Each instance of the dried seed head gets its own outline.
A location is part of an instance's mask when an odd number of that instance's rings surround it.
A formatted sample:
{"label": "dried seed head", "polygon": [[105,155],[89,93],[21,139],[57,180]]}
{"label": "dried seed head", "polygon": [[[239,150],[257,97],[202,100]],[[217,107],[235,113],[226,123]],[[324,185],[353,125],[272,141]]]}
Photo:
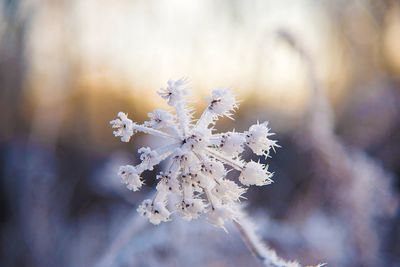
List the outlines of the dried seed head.
{"label": "dried seed head", "polygon": [[[185,103],[186,85],[184,80],[173,81],[169,80],[166,88],[160,90],[159,94],[175,109],[175,115],[159,109],[149,113],[150,120],[141,125],[133,122],[122,112],[118,113],[118,118],[111,122],[115,136],[120,137],[122,141],[127,142],[134,132],[141,132],[166,139],[165,145],[155,149],[144,147],[139,149],[141,163],[134,167],[129,165],[120,167],[119,175],[128,188],[134,191],[139,190],[143,183],[140,177],[141,173],[148,170],[153,170],[154,166],[165,160],[168,161],[166,169],[157,176],[158,181],[156,196],[151,200],[145,200],[137,209],[139,213],[149,219],[151,223],[158,224],[169,220],[173,209],[184,218],[190,220],[200,217],[204,213],[208,213],[208,222],[223,228],[225,220],[236,219],[237,213],[236,204],[247,190],[227,178],[227,168],[233,168],[240,172],[238,179],[244,186],[255,185],[260,186],[270,184],[272,175],[265,165],[251,161],[247,163],[240,158],[246,144],[257,155],[268,155],[270,149],[278,146],[274,140],[268,139],[272,135],[266,123],[252,125],[246,133],[232,132],[217,134],[213,134],[215,122],[221,116],[231,117],[237,107],[237,103],[233,94],[227,89],[216,89],[208,99],[208,106],[196,122],[192,123],[190,112]],[[177,199],[177,203],[171,206],[172,199]]]}

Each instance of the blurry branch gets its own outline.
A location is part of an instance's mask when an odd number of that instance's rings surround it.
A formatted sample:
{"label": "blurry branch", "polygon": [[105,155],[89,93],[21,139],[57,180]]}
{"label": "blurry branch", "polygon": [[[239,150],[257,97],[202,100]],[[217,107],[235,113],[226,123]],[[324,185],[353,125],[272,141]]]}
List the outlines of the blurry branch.
{"label": "blurry branch", "polygon": [[390,216],[396,208],[398,200],[391,189],[392,175],[385,170],[364,152],[355,148],[350,151],[334,133],[334,122],[331,109],[321,84],[318,79],[314,63],[311,56],[300,42],[288,31],[282,30],[278,32],[278,36],[292,47],[304,60],[312,92],[310,104],[305,123],[305,130],[299,142],[307,150],[311,149],[315,156],[313,164],[319,173],[319,182],[311,193],[314,195],[323,190],[318,197],[324,200],[331,208],[331,212],[338,214],[348,227],[347,232],[353,241],[354,253],[359,255],[358,264],[364,266],[380,266],[383,258],[380,254],[379,236],[377,232],[378,227],[376,219],[380,217]]}
{"label": "blurry branch", "polygon": [[[98,261],[94,266],[99,267],[106,267],[113,266],[113,264],[119,255],[119,254],[128,244],[136,234],[144,229],[149,225],[148,221],[138,214],[135,209],[129,217],[125,225],[103,254]],[[154,195],[151,192],[150,195]]]}
{"label": "blurry branch", "polygon": [[301,56],[304,61],[304,65],[306,69],[307,73],[308,80],[310,84],[311,96],[308,113],[309,118],[306,120],[309,127],[311,127],[313,132],[315,132],[319,130],[323,130],[329,132],[333,131],[333,117],[331,108],[325,95],[325,93],[320,82],[319,82],[317,73],[315,63],[311,55],[297,39],[289,31],[281,30],[276,33],[280,39],[284,41],[295,51]]}

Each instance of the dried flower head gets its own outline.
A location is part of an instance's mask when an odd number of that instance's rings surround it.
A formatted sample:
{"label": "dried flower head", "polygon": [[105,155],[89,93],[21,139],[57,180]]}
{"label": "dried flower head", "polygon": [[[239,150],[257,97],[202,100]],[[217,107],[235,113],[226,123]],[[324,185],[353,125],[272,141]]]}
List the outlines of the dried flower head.
{"label": "dried flower head", "polygon": [[[142,215],[148,218],[151,223],[158,224],[169,220],[174,210],[184,218],[188,220],[196,219],[203,214],[207,214],[209,222],[224,229],[224,222],[236,218],[237,214],[235,205],[246,191],[246,186],[255,185],[260,186],[272,183],[272,174],[268,170],[267,166],[255,161],[246,162],[240,158],[246,144],[255,154],[268,156],[270,150],[278,146],[276,141],[270,139],[271,133],[266,123],[256,123],[243,133],[236,132],[214,133],[214,126],[217,119],[226,116],[230,118],[238,107],[236,99],[229,89],[215,89],[207,100],[208,106],[198,120],[194,122],[184,97],[187,92],[185,80],[169,80],[166,87],[157,92],[175,109],[175,114],[158,109],[148,114],[150,120],[140,124],[133,122],[122,112],[118,113],[118,118],[111,121],[112,127],[118,129],[113,134],[126,143],[136,131],[167,139],[167,145],[154,149],[147,147],[139,149],[141,163],[136,166],[122,166],[119,171],[119,175],[130,190],[137,191],[144,184],[140,174],[147,170],[153,170],[154,166],[165,160],[168,161],[167,168],[157,176],[158,184],[156,188],[157,192],[153,199],[144,200],[137,210]],[[234,169],[240,172],[238,179],[243,186],[227,178],[228,168]]]}

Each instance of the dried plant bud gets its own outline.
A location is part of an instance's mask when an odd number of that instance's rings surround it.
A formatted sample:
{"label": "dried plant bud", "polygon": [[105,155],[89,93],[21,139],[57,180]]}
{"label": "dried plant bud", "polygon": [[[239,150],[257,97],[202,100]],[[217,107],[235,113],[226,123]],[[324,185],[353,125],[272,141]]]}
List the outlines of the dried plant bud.
{"label": "dried plant bud", "polygon": [[253,125],[249,128],[249,131],[245,132],[246,139],[246,143],[252,150],[255,154],[260,156],[264,154],[269,154],[269,150],[272,149],[270,148],[275,149],[275,147],[278,147],[277,142],[268,138],[273,135],[275,134],[271,133],[270,134],[270,129],[267,127],[269,123],[265,122],[261,124],[258,123]]}
{"label": "dried plant bud", "polygon": [[234,132],[228,132],[228,133],[221,135],[221,137],[219,141],[218,148],[223,152],[229,155],[235,156],[235,157],[242,153],[244,149],[244,146],[243,146],[246,141],[246,139],[243,134]]}
{"label": "dried plant bud", "polygon": [[246,192],[246,188],[241,187],[238,185],[233,181],[225,179],[221,180],[217,184],[213,189],[213,194],[218,197],[221,201],[221,202],[226,204],[228,203],[232,203],[240,200],[240,198],[244,198],[241,196]]}
{"label": "dried plant bud", "polygon": [[158,92],[159,95],[164,99],[165,99],[170,106],[174,106],[176,105],[183,100],[184,94],[185,96],[187,92],[185,84],[185,80],[182,79],[174,81],[175,80],[169,80],[167,83],[167,87],[165,88],[161,88]]}
{"label": "dried plant bud", "polygon": [[128,165],[124,166],[120,166],[118,174],[121,178],[123,183],[126,184],[128,189],[134,191],[138,191],[141,187],[143,185],[143,181],[141,179],[137,169],[134,166]]}
{"label": "dried plant bud", "polygon": [[141,166],[140,166],[143,171],[146,170],[153,170],[153,166],[154,166],[160,163],[161,159],[157,152],[157,151],[152,150],[148,147],[143,147],[139,149],[138,152],[139,153],[141,154],[140,159],[142,161]]}
{"label": "dried plant bud", "polygon": [[148,117],[150,118],[150,121],[145,122],[145,126],[147,126],[155,129],[159,129],[168,128],[172,123],[173,125],[174,116],[168,112],[164,110],[160,109],[157,109],[152,112],[148,113]]}
{"label": "dried plant bud", "polygon": [[167,208],[166,207],[166,203],[164,202],[153,202],[152,200],[148,199],[144,200],[137,210],[141,215],[148,218],[150,222],[156,225],[160,224],[161,222],[165,222],[170,220],[170,214],[171,214]]}
{"label": "dried plant bud", "polygon": [[121,137],[121,141],[124,142],[129,142],[130,139],[133,134],[133,124],[132,120],[128,119],[127,114],[123,113],[124,112],[119,112],[117,116],[117,119],[110,121],[110,123],[112,126],[112,128],[117,129],[112,133],[117,137]]}
{"label": "dried plant bud", "polygon": [[244,185],[248,186],[253,185],[261,186],[270,184],[274,181],[271,180],[272,176],[272,173],[268,172],[267,167],[267,166],[261,164],[253,161],[251,161],[247,163],[239,177],[240,182]]}
{"label": "dried plant bud", "polygon": [[211,97],[208,97],[209,107],[208,105],[208,110],[212,113],[218,116],[230,116],[234,113],[233,112],[238,106],[235,98],[230,89],[215,89],[212,93]]}
{"label": "dried plant bud", "polygon": [[204,211],[206,208],[206,206],[203,200],[198,198],[194,198],[196,199],[186,199],[181,202],[177,205],[177,209],[183,218],[189,221],[193,219],[197,219]]}

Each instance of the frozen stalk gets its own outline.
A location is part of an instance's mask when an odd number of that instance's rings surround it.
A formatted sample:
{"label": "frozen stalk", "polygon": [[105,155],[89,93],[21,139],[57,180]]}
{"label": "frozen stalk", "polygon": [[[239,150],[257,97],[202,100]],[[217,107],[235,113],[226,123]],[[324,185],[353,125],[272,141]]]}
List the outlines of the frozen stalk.
{"label": "frozen stalk", "polygon": [[[238,230],[244,242],[249,249],[256,258],[261,262],[263,266],[272,267],[302,267],[299,263],[295,261],[287,261],[279,257],[274,250],[266,246],[257,234],[257,230],[255,225],[245,213],[241,212],[237,219],[234,223]],[[315,266],[314,267],[321,267],[326,265],[326,263],[322,263]],[[238,207],[239,212],[241,207]],[[314,266],[306,266],[308,267],[312,267]]]}

